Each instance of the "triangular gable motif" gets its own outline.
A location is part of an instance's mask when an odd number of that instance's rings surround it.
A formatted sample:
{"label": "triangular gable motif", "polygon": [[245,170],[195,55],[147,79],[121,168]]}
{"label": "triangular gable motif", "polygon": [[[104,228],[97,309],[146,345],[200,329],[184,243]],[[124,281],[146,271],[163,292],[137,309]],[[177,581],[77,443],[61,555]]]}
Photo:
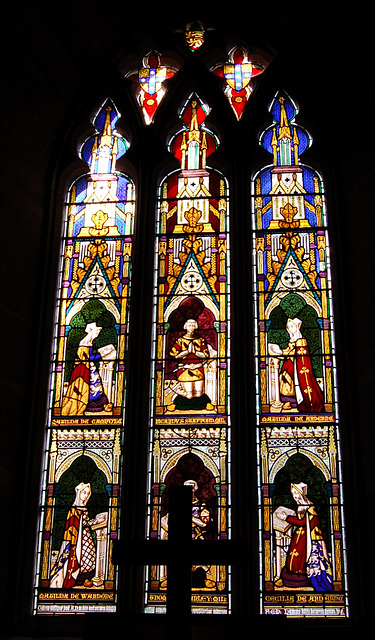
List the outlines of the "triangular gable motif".
{"label": "triangular gable motif", "polygon": [[197,259],[196,255],[191,251],[183,266],[169,295],[166,302],[166,307],[168,306],[172,298],[177,295],[197,294],[202,295],[209,295],[214,301],[216,306],[220,307],[217,298],[217,292],[213,290]]}
{"label": "triangular gable motif", "polygon": [[[105,270],[99,257],[95,256],[76,292],[73,296],[67,310],[69,312],[75,301],[81,297],[80,295],[84,287],[90,296],[94,296],[96,295],[101,297],[105,294],[106,290],[110,298],[120,310],[120,305],[117,299],[117,295],[112,286]],[[90,292],[86,286],[90,278],[92,278],[96,275],[98,276],[97,289],[95,292],[95,284],[94,279],[90,287]],[[97,266],[100,273],[97,274],[92,273]],[[103,284],[100,283],[99,279],[101,279]]]}
{"label": "triangular gable motif", "polygon": [[[271,294],[272,294],[281,288],[286,289],[301,289],[301,284],[304,280],[307,290],[312,292],[317,302],[321,305],[321,301],[316,291],[302,266],[302,264],[293,250],[289,248],[286,256],[283,262],[275,280],[272,286],[267,293],[269,302],[270,302],[272,298]],[[291,286],[293,277],[295,287]],[[288,287],[288,277],[290,285]],[[288,270],[291,274],[287,274]]]}

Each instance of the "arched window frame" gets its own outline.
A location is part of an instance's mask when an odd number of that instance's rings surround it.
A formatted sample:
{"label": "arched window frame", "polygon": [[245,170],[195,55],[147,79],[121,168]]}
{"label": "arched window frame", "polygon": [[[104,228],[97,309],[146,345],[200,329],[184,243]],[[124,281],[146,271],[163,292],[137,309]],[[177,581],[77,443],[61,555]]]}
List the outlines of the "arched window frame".
{"label": "arched window frame", "polygon": [[[131,285],[131,261],[135,206],[134,182],[116,168],[117,159],[126,153],[129,143],[115,130],[119,114],[111,101],[106,100],[93,118],[94,134],[84,139],[78,150],[80,158],[89,165],[89,172],[82,173],[69,186],[64,209],[50,382],[50,391],[46,425],[45,458],[43,473],[34,599],[34,614],[83,613],[91,611],[116,612],[118,573],[111,561],[114,540],[118,538],[120,527],[119,497],[121,493],[122,457],[124,435],[125,373],[129,318],[129,301]],[[87,606],[85,595],[91,588],[91,602]]]}
{"label": "arched window frame", "polygon": [[[169,540],[169,496],[171,487],[182,485],[193,486],[192,535],[193,540],[226,540],[230,538],[231,519],[230,490],[230,312],[230,260],[228,183],[222,173],[210,167],[209,156],[215,152],[220,140],[209,129],[209,108],[193,93],[184,105],[180,115],[183,126],[172,138],[168,146],[180,163],[180,169],[167,175],[159,187],[155,258],[153,350],[151,405],[148,528],[149,539]],[[226,613],[230,611],[230,571],[224,563],[193,566],[191,602],[192,613]],[[168,580],[168,567],[150,566],[147,573],[146,611],[164,611],[166,602],[165,591]]]}
{"label": "arched window frame", "polygon": [[[279,90],[268,107],[274,120],[260,135],[260,143],[273,157],[273,164],[266,164],[253,175],[252,189],[253,241],[253,281],[255,320],[256,401],[260,522],[260,578],[262,597],[262,611],[276,614],[337,617],[348,617],[348,602],[339,415],[328,220],[323,178],[317,170],[300,160],[300,156],[312,143],[309,133],[298,124],[298,107],[284,90]],[[295,503],[287,500],[286,490],[291,492]]]}

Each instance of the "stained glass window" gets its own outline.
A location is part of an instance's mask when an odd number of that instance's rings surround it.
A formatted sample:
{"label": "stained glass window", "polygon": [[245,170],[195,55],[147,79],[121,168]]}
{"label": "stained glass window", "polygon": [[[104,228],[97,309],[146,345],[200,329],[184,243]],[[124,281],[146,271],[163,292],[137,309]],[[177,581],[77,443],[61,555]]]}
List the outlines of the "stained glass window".
{"label": "stained glass window", "polygon": [[136,94],[137,100],[141,108],[143,117],[146,124],[152,124],[156,110],[166,92],[165,81],[174,76],[177,70],[176,63],[172,64],[169,60],[163,64],[161,55],[155,51],[151,51],[143,58],[143,66],[136,70],[129,71],[126,76],[137,84]]}
{"label": "stained glass window", "polygon": [[190,50],[194,52],[202,46],[204,42],[205,33],[206,29],[201,21],[197,20],[186,25],[185,32],[185,37],[186,43],[190,49]]}
{"label": "stained glass window", "polygon": [[285,614],[292,617],[325,617],[342,618],[348,615],[339,431],[329,243],[323,179],[315,169],[300,163],[300,157],[312,142],[309,133],[296,123],[297,107],[287,94],[279,92],[270,107],[273,122],[262,134],[260,144],[272,155],[272,163],[257,173],[253,181],[253,246],[256,376],[260,539],[261,557],[260,587],[263,614]]}
{"label": "stained glass window", "polygon": [[[348,613],[341,463],[329,242],[323,179],[318,171],[299,160],[312,143],[310,134],[296,122],[298,106],[281,90],[270,104],[272,122],[261,135],[260,143],[273,159],[252,177],[254,336],[256,371],[256,427],[259,504],[260,591],[261,613],[299,617],[346,618]],[[134,181],[116,169],[117,160],[125,154],[130,143],[115,129],[120,114],[108,99],[93,119],[94,134],[83,143],[78,153],[89,169],[73,181],[66,196],[50,385],[33,612],[40,614],[116,612],[118,597],[117,570],[112,562],[113,543],[119,536],[125,412],[126,369],[135,195]],[[210,108],[193,92],[181,108],[179,129],[173,128],[168,149],[178,169],[163,176],[158,189],[154,263],[153,317],[147,496],[147,540],[168,540],[172,488],[185,485],[192,488],[191,527],[194,542],[231,539],[230,305],[229,190],[227,176],[208,164],[221,142],[209,126]],[[192,613],[231,613],[231,568],[219,559],[216,564],[191,564],[191,609]],[[153,49],[143,58],[142,66],[126,73],[134,88],[145,126],[154,122],[168,81],[180,67]],[[227,61],[210,69],[223,80],[225,95],[239,121],[253,90],[252,81],[268,64],[238,45],[230,50]],[[145,569],[144,612],[166,612],[168,572],[158,559]],[[186,43],[194,53],[203,44],[206,29],[198,21],[186,26]],[[241,282],[238,290],[243,292],[249,283]]]}
{"label": "stained glass window", "polygon": [[224,88],[224,92],[238,120],[241,118],[245,107],[253,91],[252,79],[261,74],[265,68],[265,62],[256,61],[254,58],[250,59],[249,54],[243,47],[236,46],[229,51],[229,58],[225,64],[216,65],[210,70],[216,75],[225,79],[225,83]]}
{"label": "stained glass window", "polygon": [[[157,228],[155,268],[152,407],[151,408],[148,535],[150,539],[168,539],[169,494],[171,486],[186,485],[192,486],[192,539],[197,540],[227,539],[230,535],[230,512],[229,333],[229,249],[228,226],[228,189],[225,177],[207,165],[207,159],[216,149],[219,142],[206,125],[208,109],[197,96],[192,95],[181,112],[182,127],[170,142],[170,150],[180,162],[180,170],[169,174],[160,185]],[[191,604],[193,613],[227,613],[230,606],[229,567],[218,565],[192,565],[191,582]],[[167,574],[165,566],[150,566],[147,571],[146,598],[146,612],[165,611]]]}
{"label": "stained glass window", "polygon": [[127,152],[128,142],[114,129],[119,115],[111,102],[107,101],[94,118],[95,134],[84,143],[80,151],[81,158],[89,165],[89,172],[75,179],[69,190],[66,204],[61,255],[48,417],[35,594],[35,612],[47,614],[116,610],[117,591],[116,572],[111,560],[112,545],[119,533],[119,510],[125,391],[125,367],[131,269],[132,239],[135,201],[134,184],[127,176],[116,171],[116,160]]}

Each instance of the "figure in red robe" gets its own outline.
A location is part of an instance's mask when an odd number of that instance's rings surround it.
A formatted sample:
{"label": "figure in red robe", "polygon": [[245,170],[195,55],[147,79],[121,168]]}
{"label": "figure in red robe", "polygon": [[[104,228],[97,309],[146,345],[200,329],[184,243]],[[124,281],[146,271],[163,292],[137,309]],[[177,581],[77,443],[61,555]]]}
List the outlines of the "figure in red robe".
{"label": "figure in red robe", "polygon": [[298,506],[296,515],[285,515],[285,520],[294,527],[285,565],[281,572],[283,586],[296,588],[307,587],[313,587],[315,591],[325,592],[333,590],[332,579],[332,572],[329,561],[326,545],[324,541],[318,516],[313,504],[307,497],[307,485],[303,483],[291,484],[291,493]]}
{"label": "figure in red robe", "polygon": [[[287,410],[296,407],[300,413],[321,413],[324,409],[324,399],[322,390],[319,385],[314,373],[308,346],[306,339],[303,336],[300,329],[302,322],[298,317],[293,319],[289,318],[286,325],[286,329],[290,337],[288,345],[286,349],[279,350],[286,358],[282,366],[279,377],[280,385],[280,399],[283,403],[283,410]],[[276,348],[279,345],[269,345]],[[278,355],[275,350],[272,353]]]}

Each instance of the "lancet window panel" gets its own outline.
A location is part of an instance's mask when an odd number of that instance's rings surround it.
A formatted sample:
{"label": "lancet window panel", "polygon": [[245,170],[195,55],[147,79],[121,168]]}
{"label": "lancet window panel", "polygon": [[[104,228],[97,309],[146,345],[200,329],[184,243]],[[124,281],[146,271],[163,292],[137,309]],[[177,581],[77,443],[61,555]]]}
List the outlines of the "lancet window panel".
{"label": "lancet window panel", "polygon": [[69,190],[65,210],[61,255],[60,279],[56,311],[56,328],[52,358],[50,401],[47,420],[46,447],[34,607],[36,613],[81,613],[93,611],[115,611],[117,598],[116,571],[111,561],[113,539],[118,537],[125,393],[125,375],[131,270],[132,239],[135,208],[135,186],[130,178],[116,170],[117,159],[127,152],[128,143],[115,129],[119,114],[111,102],[107,100],[94,119],[95,134],[82,145],[79,156],[89,165],[89,171],[75,180]]}
{"label": "lancet window panel", "polygon": [[[205,125],[208,108],[195,96],[191,96],[181,114],[183,128],[172,139],[170,149],[180,161],[180,170],[167,176],[160,185],[155,260],[154,329],[153,347],[150,449],[148,537],[168,539],[169,490],[172,485],[191,485],[193,493],[192,514],[192,536],[194,540],[227,539],[230,535],[230,502],[229,327],[229,274],[228,187],[224,176],[207,165],[206,158],[215,151],[218,141]],[[230,608],[230,579],[228,567],[218,565],[192,566],[191,606],[193,612],[228,612]],[[146,612],[165,611],[167,576],[166,567],[150,566],[147,571],[145,605]]]}
{"label": "lancet window panel", "polygon": [[337,393],[329,244],[323,181],[318,172],[300,162],[300,156],[312,143],[309,134],[295,122],[297,107],[287,94],[280,92],[269,107],[274,121],[261,136],[260,144],[272,155],[273,164],[256,173],[253,182],[253,254],[255,325],[255,352],[257,379],[257,422],[261,548],[261,588],[262,612],[301,617],[347,617],[348,609],[345,564],[345,545],[340,457],[338,400]]}

